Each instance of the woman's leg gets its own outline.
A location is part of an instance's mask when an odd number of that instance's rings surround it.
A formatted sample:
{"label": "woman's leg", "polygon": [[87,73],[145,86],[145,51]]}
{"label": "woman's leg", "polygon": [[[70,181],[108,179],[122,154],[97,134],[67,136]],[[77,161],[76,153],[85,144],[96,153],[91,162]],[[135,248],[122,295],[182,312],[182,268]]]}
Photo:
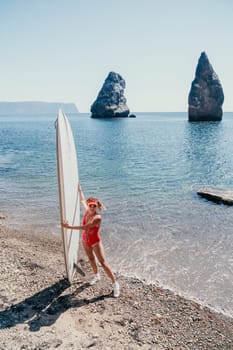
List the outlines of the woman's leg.
{"label": "woman's leg", "polygon": [[94,273],[97,274],[98,270],[98,268],[96,262],[95,257],[93,253],[93,248],[91,247],[85,246],[87,245],[83,244],[84,249],[86,254],[88,258]]}
{"label": "woman's leg", "polygon": [[103,242],[100,242],[98,243],[92,247],[93,250],[98,260],[102,266],[107,275],[112,281],[114,284],[116,281],[116,279],[114,274],[112,271],[110,266],[107,262],[105,256],[104,249],[102,243]]}

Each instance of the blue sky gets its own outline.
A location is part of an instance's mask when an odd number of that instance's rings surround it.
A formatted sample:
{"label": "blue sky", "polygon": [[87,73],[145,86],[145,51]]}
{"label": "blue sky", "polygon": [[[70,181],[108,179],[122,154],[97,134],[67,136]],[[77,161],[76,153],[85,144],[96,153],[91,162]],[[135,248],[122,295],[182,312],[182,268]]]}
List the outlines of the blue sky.
{"label": "blue sky", "polygon": [[50,101],[75,102],[80,112],[88,112],[109,72],[114,71],[120,73],[126,81],[125,95],[131,112],[144,111],[187,111],[188,103],[188,95],[200,54],[205,51],[222,84],[225,97],[223,111],[233,111],[233,23],[232,19],[233,9],[233,1],[228,0],[84,0],[0,0],[0,42],[1,46],[0,75],[0,101]]}

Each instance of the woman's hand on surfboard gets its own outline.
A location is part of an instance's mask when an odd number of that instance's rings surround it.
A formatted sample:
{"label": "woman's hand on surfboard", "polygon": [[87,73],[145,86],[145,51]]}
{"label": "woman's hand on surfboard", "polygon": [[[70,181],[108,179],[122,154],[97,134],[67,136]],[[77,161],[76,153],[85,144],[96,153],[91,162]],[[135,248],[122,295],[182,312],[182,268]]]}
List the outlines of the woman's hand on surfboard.
{"label": "woman's hand on surfboard", "polygon": [[[80,198],[81,202],[84,202],[85,200],[84,194],[83,194],[80,182],[78,182],[78,191],[80,195]],[[86,206],[85,209],[87,209]]]}
{"label": "woman's hand on surfboard", "polygon": [[78,182],[78,192],[81,193],[82,193],[82,190],[80,182]]}
{"label": "woman's hand on surfboard", "polygon": [[65,222],[61,223],[61,226],[65,228],[71,228],[73,227],[69,225],[67,221],[63,221]]}
{"label": "woman's hand on surfboard", "polygon": [[61,222],[61,226],[64,228],[78,230],[82,229],[82,226],[75,226],[69,225],[67,221],[66,221],[62,223]]}

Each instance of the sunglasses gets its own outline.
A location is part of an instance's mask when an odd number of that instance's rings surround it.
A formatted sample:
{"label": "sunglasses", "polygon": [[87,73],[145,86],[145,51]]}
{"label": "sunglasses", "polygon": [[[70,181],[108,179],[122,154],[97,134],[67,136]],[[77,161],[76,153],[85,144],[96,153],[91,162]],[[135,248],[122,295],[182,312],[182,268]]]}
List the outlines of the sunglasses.
{"label": "sunglasses", "polygon": [[90,204],[89,207],[92,208],[96,208],[98,206],[94,204]]}

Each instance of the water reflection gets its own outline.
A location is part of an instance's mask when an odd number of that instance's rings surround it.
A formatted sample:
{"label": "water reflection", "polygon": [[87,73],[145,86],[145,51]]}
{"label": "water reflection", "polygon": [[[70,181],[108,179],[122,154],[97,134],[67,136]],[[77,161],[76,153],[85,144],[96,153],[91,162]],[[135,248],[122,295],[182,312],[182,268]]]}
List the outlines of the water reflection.
{"label": "water reflection", "polygon": [[186,165],[190,172],[195,173],[195,178],[192,179],[197,183],[208,185],[218,185],[219,181],[224,174],[222,171],[225,160],[222,158],[221,149],[223,134],[223,128],[221,122],[201,122],[199,123],[187,123],[185,129],[185,137],[184,144],[186,159]]}

